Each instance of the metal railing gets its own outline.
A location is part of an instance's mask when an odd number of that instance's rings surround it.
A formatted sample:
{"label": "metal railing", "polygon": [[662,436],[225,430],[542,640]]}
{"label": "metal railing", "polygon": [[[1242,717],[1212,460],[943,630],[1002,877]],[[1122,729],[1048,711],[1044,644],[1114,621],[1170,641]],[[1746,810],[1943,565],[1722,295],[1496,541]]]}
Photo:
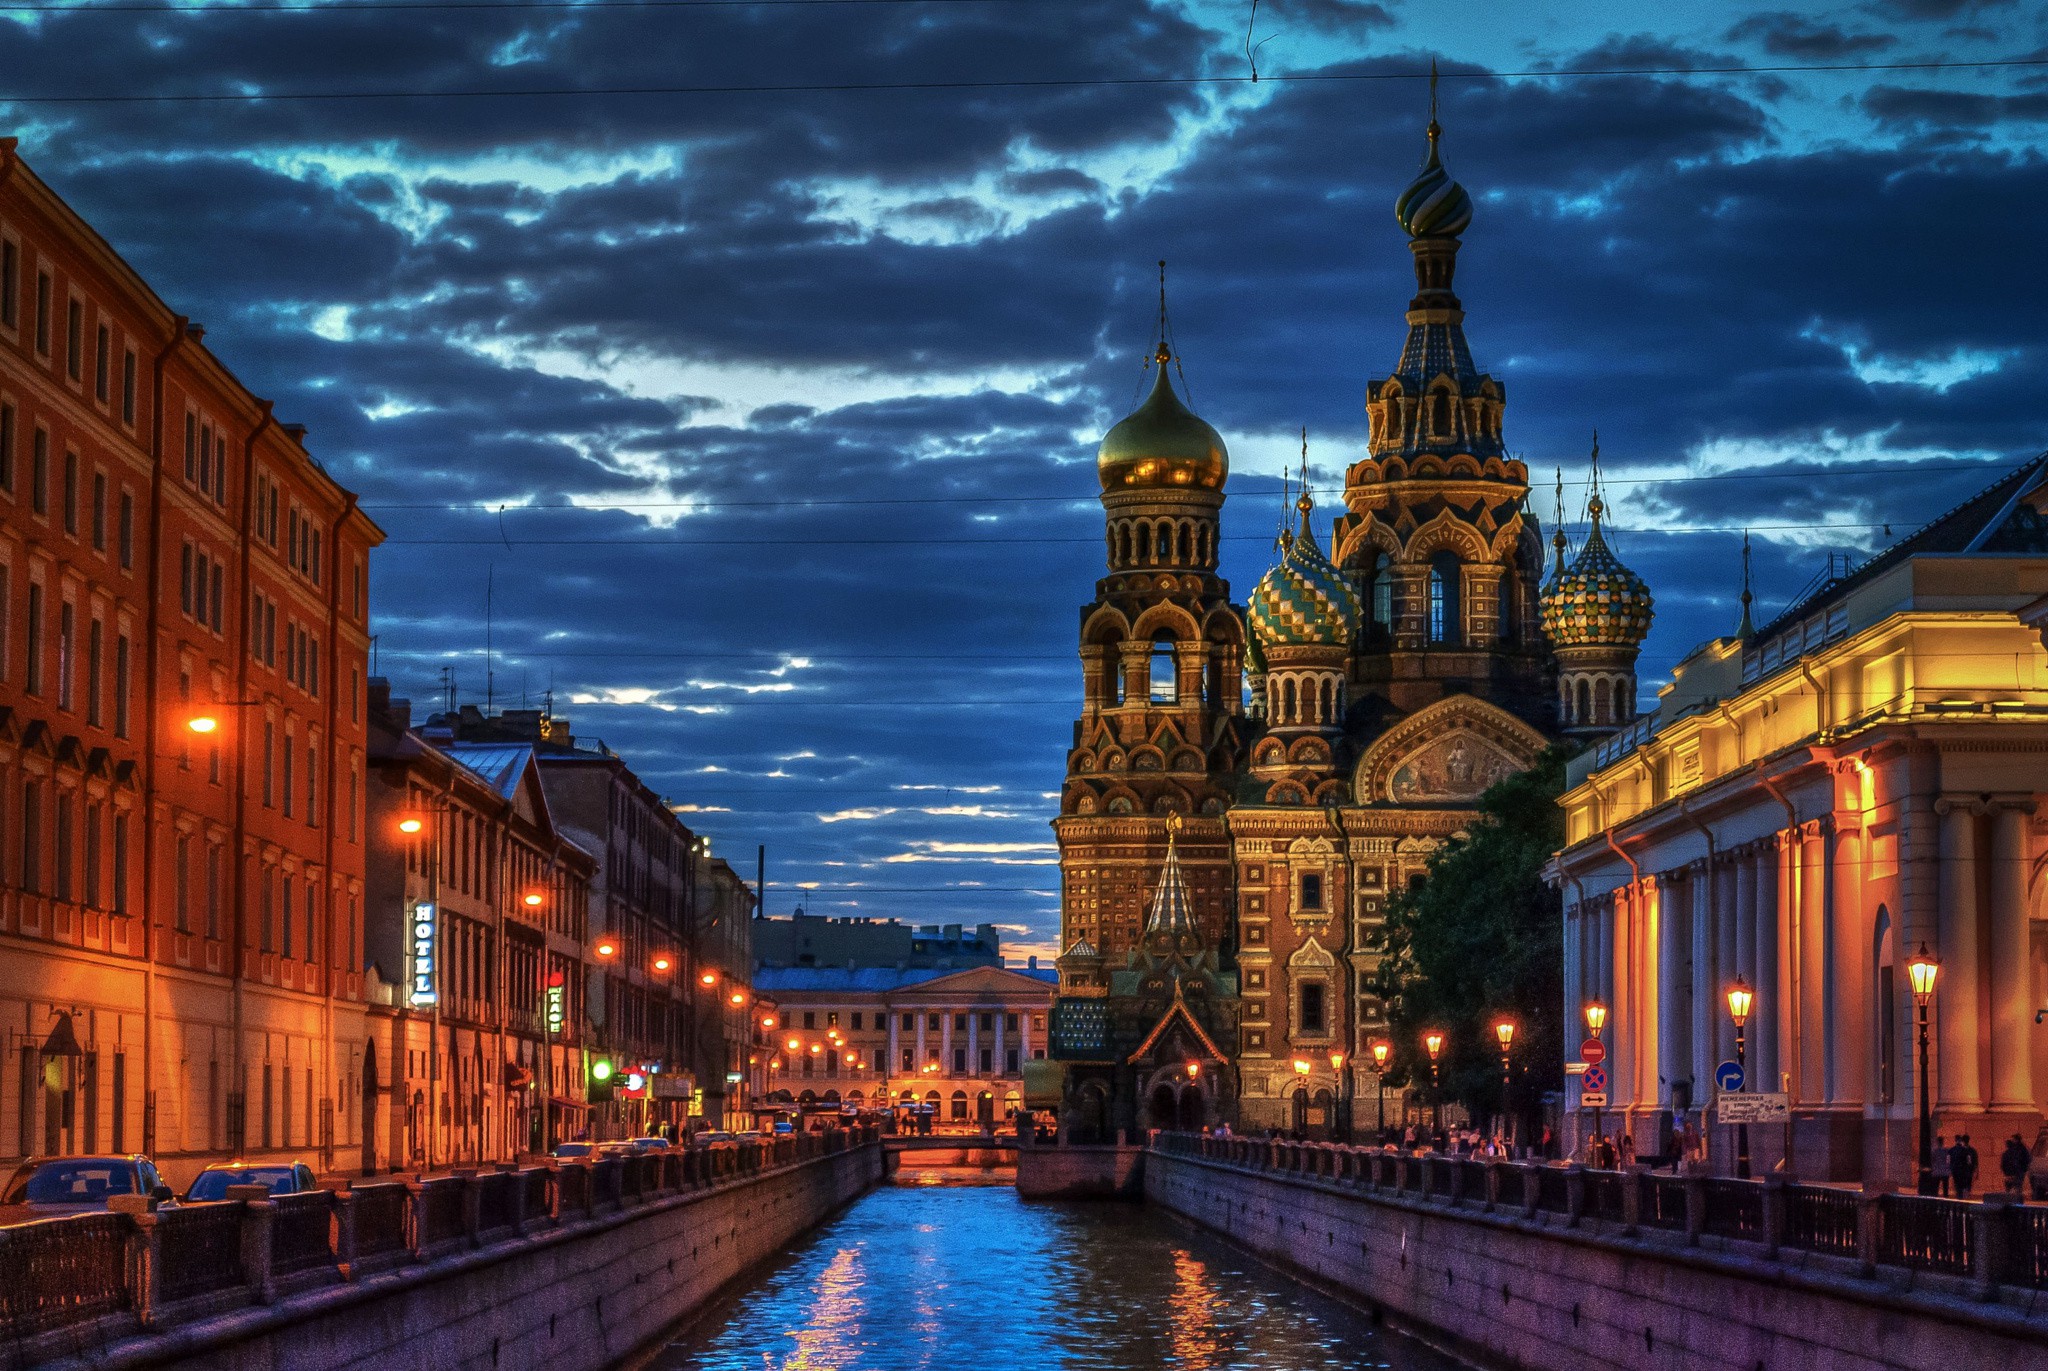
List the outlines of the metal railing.
{"label": "metal railing", "polygon": [[867,1128],[771,1138],[747,1138],[685,1153],[563,1160],[520,1169],[362,1184],[339,1181],[334,1188],[291,1195],[157,1208],[138,1197],[122,1197],[121,1210],[0,1227],[0,1349],[0,1363],[30,1365],[40,1359],[33,1340],[45,1334],[75,1340],[79,1326],[107,1319],[96,1335],[109,1339],[276,1298],[278,1287],[353,1280],[366,1269],[439,1260],[466,1248],[522,1241],[526,1232],[640,1206],[880,1142],[878,1130]]}
{"label": "metal railing", "polygon": [[1997,1193],[1980,1202],[1798,1183],[1775,1177],[1759,1180],[1594,1170],[1575,1163],[1508,1162],[1322,1143],[1303,1143],[1158,1132],[1150,1144],[1159,1151],[1368,1192],[1411,1205],[1475,1207],[1547,1226],[1593,1224],[1661,1242],[1736,1244],[1763,1249],[1767,1257],[1788,1251],[1845,1259],[1867,1274],[1881,1267],[1935,1273],[1966,1280],[1980,1297],[1990,1298],[2000,1287],[2048,1291],[2048,1206],[2030,1207]]}

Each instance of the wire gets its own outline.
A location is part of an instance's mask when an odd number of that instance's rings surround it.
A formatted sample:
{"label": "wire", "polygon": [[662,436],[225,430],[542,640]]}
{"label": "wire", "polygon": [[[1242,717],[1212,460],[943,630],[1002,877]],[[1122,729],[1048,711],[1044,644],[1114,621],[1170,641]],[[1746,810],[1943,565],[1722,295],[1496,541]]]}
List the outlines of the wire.
{"label": "wire", "polygon": [[935,6],[1008,3],[1049,4],[1053,0],[522,0],[423,0],[419,3],[404,3],[400,0],[363,0],[359,3],[311,4],[241,3],[180,4],[160,3],[58,4],[36,3],[6,3],[0,0],[0,13],[48,13],[68,16],[107,13],[179,13],[211,18],[257,12],[333,14],[354,11],[564,11],[646,9],[726,9],[771,7],[864,6],[919,4]]}
{"label": "wire", "polygon": [[[1054,495],[921,496],[844,499],[609,501],[602,504],[569,503],[491,504],[485,501],[364,503],[358,507],[368,512],[399,511],[428,511],[514,513],[546,511],[601,512],[635,509],[776,509],[1015,503],[1094,503],[1096,496],[1078,493]],[[1823,475],[1828,477],[2013,470],[2024,462],[2009,465],[1986,461],[1963,461],[1831,466],[1816,472],[1760,472],[1736,471],[1665,477],[1616,477],[1602,474],[1603,486],[1687,484],[1712,481],[1785,479],[1808,480]],[[1280,486],[1241,486],[1237,493],[1252,496],[1277,492]],[[1585,487],[1591,483],[1583,478],[1563,481],[1567,487]]]}
{"label": "wire", "polygon": [[[1253,84],[1249,75],[1086,77],[712,84],[663,86],[458,88],[437,90],[222,92],[36,95],[0,95],[0,103],[42,106],[70,105],[197,104],[394,100],[519,99],[705,95],[927,93],[962,91],[1231,86]],[[1625,68],[1535,69],[1446,75],[1488,80],[1548,80],[1636,77],[1685,77],[1835,72],[2014,69],[2048,68],[2048,57],[1860,64],[1790,64],[1681,68]],[[1261,82],[1352,83],[1425,80],[1428,74],[1409,72],[1317,72],[1260,77]]]}

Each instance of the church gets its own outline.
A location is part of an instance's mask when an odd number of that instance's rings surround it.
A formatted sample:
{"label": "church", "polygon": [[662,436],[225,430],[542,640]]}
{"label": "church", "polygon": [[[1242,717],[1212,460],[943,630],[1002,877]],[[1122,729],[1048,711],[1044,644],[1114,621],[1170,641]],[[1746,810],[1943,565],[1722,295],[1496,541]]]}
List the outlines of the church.
{"label": "church", "polygon": [[1163,320],[1148,398],[1104,436],[1097,456],[1108,564],[1078,625],[1083,687],[1055,827],[1062,881],[1060,981],[1049,1044],[1063,1068],[1062,1122],[1074,1137],[1219,1123],[1327,1134],[1376,1086],[1370,1045],[1388,1032],[1378,981],[1388,896],[1420,878],[1431,853],[1471,824],[1477,799],[1493,782],[1530,766],[1553,744],[1583,745],[1635,719],[1637,652],[1650,626],[1651,594],[1607,545],[1597,487],[1580,547],[1555,534],[1552,565],[1529,505],[1529,473],[1504,440],[1505,386],[1474,362],[1453,275],[1473,201],[1445,167],[1433,116],[1423,168],[1395,203],[1418,284],[1394,370],[1365,384],[1366,451],[1346,467],[1341,512],[1320,518],[1305,483],[1272,565],[1240,607],[1217,569],[1229,460],[1224,438],[1183,402]]}

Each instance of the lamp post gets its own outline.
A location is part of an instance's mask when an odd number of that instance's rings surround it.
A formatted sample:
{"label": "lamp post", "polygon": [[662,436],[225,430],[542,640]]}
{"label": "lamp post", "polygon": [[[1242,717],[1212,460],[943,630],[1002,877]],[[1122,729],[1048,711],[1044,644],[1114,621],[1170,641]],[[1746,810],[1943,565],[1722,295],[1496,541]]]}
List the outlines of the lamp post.
{"label": "lamp post", "polygon": [[[1583,1012],[1589,1035],[1596,1041],[1600,1040],[1608,1015],[1607,1005],[1598,1000],[1591,1000],[1584,1005]],[[1600,1133],[1601,1107],[1596,1104],[1593,1108],[1593,1136],[1597,1139]]]}
{"label": "lamp post", "polygon": [[1384,1143],[1386,1134],[1384,1077],[1391,1051],[1391,1044],[1383,1040],[1375,1040],[1370,1046],[1376,1069],[1378,1092],[1378,1142]]}
{"label": "lamp post", "polygon": [[[1746,1047],[1745,1026],[1753,1001],[1753,993],[1744,979],[1739,976],[1727,991],[1728,1008],[1736,1030],[1737,1066],[1745,1073],[1742,1089],[1746,1090]],[[1736,1178],[1748,1180],[1751,1176],[1751,1158],[1747,1122],[1737,1124],[1737,1147]]]}
{"label": "lamp post", "polygon": [[1431,1029],[1424,1034],[1424,1044],[1431,1064],[1432,1086],[1432,1132],[1441,1135],[1442,1125],[1439,1060],[1445,1035],[1439,1030]]}
{"label": "lamp post", "polygon": [[1295,1110],[1295,1131],[1298,1137],[1305,1138],[1307,1130],[1307,1114],[1309,1099],[1307,1088],[1307,1079],[1312,1067],[1306,1058],[1295,1058],[1292,1063],[1297,1079]]}
{"label": "lamp post", "polygon": [[1502,1115],[1504,1119],[1511,1120],[1509,1101],[1509,1093],[1511,1086],[1511,1047],[1515,1031],[1515,1023],[1504,1018],[1495,1025],[1495,1033],[1500,1046],[1503,1075]]}
{"label": "lamp post", "polygon": [[411,1009],[429,1009],[428,1084],[426,1158],[428,1171],[436,1167],[440,1136],[440,1092],[441,1006],[438,992],[442,952],[440,905],[442,821],[450,805],[445,797],[420,797],[396,824],[405,837],[417,839],[433,830],[423,841],[428,848],[424,858],[428,883],[427,900],[412,902],[408,912],[412,951],[407,1000]]}
{"label": "lamp post", "polygon": [[1337,1087],[1334,1107],[1337,1112],[1333,1132],[1337,1140],[1349,1144],[1351,1132],[1349,1078],[1345,1068],[1346,1054],[1341,1051],[1331,1051],[1330,1060]]}
{"label": "lamp post", "polygon": [[1918,1095],[1919,1099],[1918,1170],[1917,1184],[1919,1193],[1925,1195],[1934,1193],[1932,1166],[1932,1119],[1929,1092],[1929,1029],[1928,1010],[1939,972],[1939,960],[1927,950],[1924,940],[1907,967],[1917,1014],[1918,1040]]}

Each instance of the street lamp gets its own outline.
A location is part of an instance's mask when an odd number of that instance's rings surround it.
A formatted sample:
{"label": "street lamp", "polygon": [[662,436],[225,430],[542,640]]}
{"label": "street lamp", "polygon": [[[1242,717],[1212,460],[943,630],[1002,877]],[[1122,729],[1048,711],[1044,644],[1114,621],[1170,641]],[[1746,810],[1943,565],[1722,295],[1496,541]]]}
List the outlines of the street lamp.
{"label": "street lamp", "polygon": [[[1738,1069],[1743,1073],[1744,1085],[1739,1089],[1746,1089],[1746,1044],[1745,1027],[1753,1002],[1753,991],[1739,974],[1726,993],[1729,1011],[1736,1030],[1736,1049]],[[1737,1148],[1736,1175],[1737,1179],[1749,1179],[1751,1175],[1751,1158],[1747,1122],[1737,1124]]]}
{"label": "street lamp", "polygon": [[1292,1065],[1297,1077],[1295,1131],[1298,1137],[1305,1137],[1307,1128],[1307,1112],[1309,1099],[1307,1089],[1307,1079],[1312,1066],[1306,1058],[1294,1058]]}
{"label": "street lamp", "polygon": [[1928,1011],[1940,968],[1938,958],[1931,954],[1923,941],[1907,967],[1913,998],[1917,1009],[1919,1082],[1918,1191],[1923,1195],[1935,1193],[1932,1169],[1931,1106],[1929,1095],[1929,1050]]}
{"label": "street lamp", "polygon": [[1337,1087],[1335,1105],[1338,1117],[1335,1121],[1338,1140],[1348,1144],[1351,1139],[1351,1128],[1349,1087],[1350,1083],[1349,1076],[1345,1069],[1346,1053],[1334,1049],[1329,1055],[1333,1073],[1337,1079]]}
{"label": "street lamp", "polygon": [[[1583,1014],[1590,1037],[1598,1042],[1608,1018],[1608,1007],[1599,1000],[1590,1000],[1583,1006]],[[1593,1135],[1596,1139],[1600,1136],[1601,1105],[1593,1105]]]}
{"label": "street lamp", "polygon": [[544,903],[544,895],[538,891],[529,891],[523,897],[523,903],[530,908],[537,908]]}
{"label": "street lamp", "polygon": [[1505,1119],[1509,1113],[1509,1104],[1508,1099],[1511,1086],[1511,1048],[1516,1028],[1512,1021],[1504,1019],[1495,1024],[1495,1035],[1500,1046],[1503,1074],[1502,1114]]}
{"label": "street lamp", "polygon": [[1431,1029],[1424,1034],[1424,1044],[1431,1063],[1433,1107],[1433,1132],[1440,1134],[1442,1130],[1439,1059],[1444,1041],[1444,1034],[1439,1030]]}
{"label": "street lamp", "polygon": [[1375,1065],[1377,1081],[1378,1105],[1378,1125],[1379,1141],[1384,1144],[1386,1131],[1385,1112],[1385,1090],[1384,1079],[1391,1051],[1391,1044],[1384,1040],[1375,1040],[1370,1046]]}

